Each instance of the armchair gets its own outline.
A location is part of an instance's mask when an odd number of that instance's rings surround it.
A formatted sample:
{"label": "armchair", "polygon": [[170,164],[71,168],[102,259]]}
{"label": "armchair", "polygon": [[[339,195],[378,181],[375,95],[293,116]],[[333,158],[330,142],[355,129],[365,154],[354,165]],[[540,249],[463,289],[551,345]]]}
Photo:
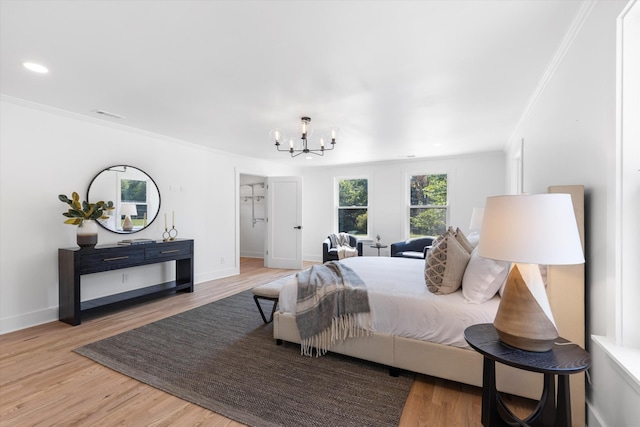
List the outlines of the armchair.
{"label": "armchair", "polygon": [[392,243],[390,246],[390,252],[392,257],[401,257],[418,259],[422,259],[426,258],[426,253],[433,243],[435,237],[428,236],[426,237],[413,238],[403,242]]}
{"label": "armchair", "polygon": [[[323,242],[323,263],[326,263],[328,261],[339,260],[337,249],[338,248],[332,247],[331,239],[328,236]],[[363,246],[362,242],[358,240],[355,236],[349,235],[350,246],[357,249],[358,256],[362,256],[363,252]]]}

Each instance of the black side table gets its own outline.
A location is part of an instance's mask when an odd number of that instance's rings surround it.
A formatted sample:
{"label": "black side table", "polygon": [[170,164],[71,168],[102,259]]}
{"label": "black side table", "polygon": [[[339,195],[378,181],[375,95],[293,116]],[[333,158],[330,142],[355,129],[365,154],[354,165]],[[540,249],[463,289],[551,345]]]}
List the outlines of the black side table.
{"label": "black side table", "polygon": [[372,245],[369,247],[373,248],[377,248],[378,254],[379,257],[380,255],[380,249],[389,247],[386,245]]}
{"label": "black side table", "polygon": [[[571,413],[569,375],[584,371],[591,366],[591,356],[577,345],[559,337],[552,349],[546,352],[533,352],[517,349],[502,343],[499,339],[497,332],[492,324],[479,324],[468,327],[464,332],[465,338],[471,347],[483,355],[482,424],[486,427],[521,425],[549,427],[571,426]],[[517,418],[505,405],[496,389],[495,362],[525,370],[544,374],[544,384],[540,401],[532,414],[524,420]],[[557,404],[555,375],[558,375]]]}

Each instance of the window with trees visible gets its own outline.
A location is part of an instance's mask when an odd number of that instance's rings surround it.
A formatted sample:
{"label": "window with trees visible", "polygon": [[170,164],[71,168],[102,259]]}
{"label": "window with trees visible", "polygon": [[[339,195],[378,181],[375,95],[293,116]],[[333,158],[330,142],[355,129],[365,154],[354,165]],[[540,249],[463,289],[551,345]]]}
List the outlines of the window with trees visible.
{"label": "window with trees visible", "polygon": [[448,193],[447,189],[448,185],[447,174],[434,174],[430,175],[414,175],[410,176],[409,221],[409,227],[410,237],[431,236],[438,236],[446,231],[448,214]]}
{"label": "window with trees visible", "polygon": [[[136,205],[137,215],[131,218],[134,227],[143,227],[147,218],[147,210],[148,206],[147,197],[147,181],[143,180],[125,179],[121,179],[120,200],[123,203],[132,203]],[[121,223],[124,218],[121,214]]]}
{"label": "window with trees visible", "polygon": [[338,231],[348,233],[357,236],[368,236],[368,179],[364,178],[358,179],[340,179],[338,182]]}

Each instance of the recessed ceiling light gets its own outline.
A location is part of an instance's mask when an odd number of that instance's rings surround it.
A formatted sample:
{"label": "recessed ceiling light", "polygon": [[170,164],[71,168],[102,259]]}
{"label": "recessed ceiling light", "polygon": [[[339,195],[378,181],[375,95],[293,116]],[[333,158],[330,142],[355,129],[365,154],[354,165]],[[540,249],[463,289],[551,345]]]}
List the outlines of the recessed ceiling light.
{"label": "recessed ceiling light", "polygon": [[311,160],[314,158],[312,156],[308,156],[304,158],[307,160]]}
{"label": "recessed ceiling light", "polygon": [[26,68],[32,71],[39,73],[48,73],[49,70],[44,66],[36,63],[28,62],[24,62],[23,65]]}

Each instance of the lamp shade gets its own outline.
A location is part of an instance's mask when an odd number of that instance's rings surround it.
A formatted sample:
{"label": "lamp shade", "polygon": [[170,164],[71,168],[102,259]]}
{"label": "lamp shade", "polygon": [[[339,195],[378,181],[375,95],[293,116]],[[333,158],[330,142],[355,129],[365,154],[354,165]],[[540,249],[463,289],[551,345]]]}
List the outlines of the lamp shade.
{"label": "lamp shade", "polygon": [[522,263],[555,265],[576,264],[585,263],[581,242],[570,194],[549,194],[501,196],[487,198],[482,225],[482,239],[479,245],[479,255],[486,258]]}
{"label": "lamp shade", "polygon": [[482,226],[482,239],[479,244],[478,254],[483,257],[513,262],[505,284],[496,316],[493,323],[502,342],[520,349],[530,351],[547,351],[551,349],[558,335],[542,278],[537,264],[561,265],[584,263],[584,258],[577,224],[570,194],[551,194],[525,195],[491,197],[487,199]]}
{"label": "lamp shade", "polygon": [[122,215],[137,216],[137,208],[135,204],[131,203],[122,203],[121,207],[120,208],[120,214]]}
{"label": "lamp shade", "polygon": [[469,229],[471,231],[479,231],[481,230],[484,213],[484,208],[473,208],[470,224]]}

